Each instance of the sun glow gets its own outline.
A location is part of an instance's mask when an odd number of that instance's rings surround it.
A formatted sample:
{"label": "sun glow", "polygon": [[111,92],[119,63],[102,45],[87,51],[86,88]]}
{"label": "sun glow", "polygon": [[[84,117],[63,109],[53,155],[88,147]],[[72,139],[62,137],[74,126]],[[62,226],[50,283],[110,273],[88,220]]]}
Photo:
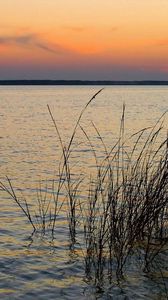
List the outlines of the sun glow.
{"label": "sun glow", "polygon": [[62,70],[67,69],[69,73],[75,76],[73,66],[78,66],[78,70],[82,78],[85,77],[84,71],[80,70],[80,66],[84,66],[88,70],[92,67],[96,78],[98,71],[107,66],[107,78],[114,79],[108,76],[115,77],[115,74],[109,73],[109,66],[127,67],[129,75],[129,68],[141,69],[141,76],[146,77],[151,70],[162,72],[164,77],[167,71],[168,59],[168,41],[167,37],[168,25],[167,16],[168,6],[168,2],[163,0],[143,1],[139,2],[131,0],[126,1],[120,0],[114,3],[110,1],[96,0],[80,2],[76,0],[69,1],[35,0],[37,1],[30,0],[27,6],[22,0],[7,0],[1,4],[0,19],[0,77],[3,77],[3,71],[6,66],[15,66],[17,75],[22,74],[18,67],[25,65],[32,65],[32,69],[36,66],[38,75],[38,66],[43,67],[44,73],[46,68],[59,66]]}

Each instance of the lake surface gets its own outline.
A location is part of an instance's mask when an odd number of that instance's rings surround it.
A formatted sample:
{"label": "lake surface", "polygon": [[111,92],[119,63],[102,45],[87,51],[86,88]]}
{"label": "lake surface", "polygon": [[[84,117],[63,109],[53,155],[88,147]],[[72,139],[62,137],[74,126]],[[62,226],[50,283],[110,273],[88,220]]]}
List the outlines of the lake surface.
{"label": "lake surface", "polygon": [[[164,284],[160,283],[159,277],[153,278],[135,270],[130,270],[129,275],[120,287],[114,283],[101,293],[96,290],[93,284],[86,280],[82,250],[79,244],[72,250],[68,234],[66,205],[64,205],[58,219],[55,239],[51,241],[50,236],[42,235],[38,232],[32,236],[32,228],[21,211],[8,195],[0,190],[0,299],[108,299],[166,299],[165,292],[166,278]],[[38,206],[37,200],[39,188],[42,193],[49,195],[53,178],[57,178],[61,153],[60,142],[47,108],[48,104],[59,130],[64,145],[67,146],[78,117],[83,107],[101,87],[95,86],[12,86],[0,87],[0,180],[6,184],[7,175],[20,198],[24,194],[33,212]],[[98,160],[103,157],[104,149],[101,141],[92,123],[94,123],[104,141],[108,150],[114,145],[119,134],[120,122],[124,102],[126,106],[125,119],[125,135],[129,136],[145,127],[154,125],[158,119],[168,108],[168,86],[112,86],[108,86],[93,100],[84,113],[80,123],[84,132],[78,127],[73,143],[72,166],[74,181],[78,174],[87,178],[94,174],[95,166],[94,156],[85,132],[88,136],[97,153]],[[165,115],[163,136],[166,131],[168,123]],[[86,200],[86,192],[82,191],[80,196]]]}

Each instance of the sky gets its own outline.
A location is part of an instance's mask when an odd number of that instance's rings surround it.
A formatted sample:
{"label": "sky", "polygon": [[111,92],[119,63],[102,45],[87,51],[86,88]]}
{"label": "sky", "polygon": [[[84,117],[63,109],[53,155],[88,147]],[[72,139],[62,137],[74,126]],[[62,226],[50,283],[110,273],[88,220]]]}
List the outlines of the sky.
{"label": "sky", "polygon": [[168,0],[0,0],[0,79],[62,79],[101,80],[168,80]]}

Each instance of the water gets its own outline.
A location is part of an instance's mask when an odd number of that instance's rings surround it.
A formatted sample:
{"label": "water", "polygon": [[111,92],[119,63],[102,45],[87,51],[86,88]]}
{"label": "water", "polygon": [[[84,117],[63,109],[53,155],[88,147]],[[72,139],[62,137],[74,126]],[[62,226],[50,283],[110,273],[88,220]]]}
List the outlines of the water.
{"label": "water", "polygon": [[[126,280],[121,284],[120,288],[114,283],[101,293],[97,292],[92,283],[87,281],[85,277],[83,254],[79,244],[74,250],[71,248],[66,219],[66,204],[63,208],[64,213],[60,214],[57,224],[56,236],[53,242],[48,235],[43,236],[39,233],[31,235],[32,230],[30,225],[14,202],[4,192],[0,192],[0,299],[73,299],[77,297],[81,299],[165,299],[165,286],[160,279],[161,275],[157,274],[154,278],[137,271],[132,267]],[[0,87],[0,179],[6,183],[5,175],[9,177],[19,196],[23,194],[26,198],[32,209],[37,208],[37,190],[41,184],[42,193],[50,194],[52,179],[58,176],[58,166],[61,155],[60,143],[47,108],[48,104],[57,123],[64,144],[67,144],[81,110],[87,102],[101,87],[95,86],[58,86],[54,87],[28,86],[14,87]],[[168,108],[168,87],[156,87],[152,86],[138,87],[114,86],[105,88],[92,102],[85,112],[81,121],[82,126],[89,136],[97,151],[98,159],[103,156],[104,150],[95,130],[90,122],[93,121],[100,133],[108,149],[114,144],[118,135],[123,103],[126,103],[125,131],[128,136],[147,126],[153,125],[156,121]],[[95,162],[93,152],[86,137],[78,127],[74,141],[72,159],[76,163],[73,167],[74,179],[78,174],[82,175],[94,173]],[[165,128],[168,120],[165,116]],[[166,278],[168,270],[164,270]],[[49,187],[46,192],[46,183]],[[85,194],[81,194],[85,199]]]}

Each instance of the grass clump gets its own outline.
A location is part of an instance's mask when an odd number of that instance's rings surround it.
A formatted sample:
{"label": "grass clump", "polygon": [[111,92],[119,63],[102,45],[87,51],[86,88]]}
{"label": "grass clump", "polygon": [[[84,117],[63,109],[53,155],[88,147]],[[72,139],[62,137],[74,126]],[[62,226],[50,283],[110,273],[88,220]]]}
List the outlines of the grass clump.
{"label": "grass clump", "polygon": [[[85,111],[90,104],[101,91],[100,89],[87,103],[81,112],[75,126],[68,144],[64,145],[52,112],[48,105],[48,110],[61,146],[62,154],[59,166],[59,179],[57,183],[53,180],[51,196],[49,200],[41,192],[40,187],[38,193],[38,212],[33,216],[26,200],[19,200],[8,176],[7,181],[8,185],[1,182],[0,186],[2,190],[8,193],[26,216],[34,231],[40,228],[44,235],[49,228],[53,239],[57,222],[57,218],[66,202],[68,209],[67,215],[70,239],[74,246],[78,238],[78,229],[80,226],[80,244],[84,257],[86,277],[91,280],[99,287],[103,286],[104,279],[108,277],[110,282],[113,278],[122,279],[128,267],[129,261],[140,254],[143,264],[143,271],[148,272],[156,259],[166,248],[168,237],[167,219],[168,213],[168,137],[159,143],[163,125],[164,113],[153,127],[144,128],[125,140],[125,104],[122,111],[118,141],[109,151],[96,126],[92,123],[94,130],[102,145],[104,156],[100,161],[97,155],[97,151],[93,144],[89,135],[81,125],[81,120]],[[82,131],[93,154],[95,161],[96,171],[90,178],[88,193],[86,202],[80,199],[80,188],[84,178],[77,176],[75,182],[71,174],[71,157],[73,144],[78,128]]]}

